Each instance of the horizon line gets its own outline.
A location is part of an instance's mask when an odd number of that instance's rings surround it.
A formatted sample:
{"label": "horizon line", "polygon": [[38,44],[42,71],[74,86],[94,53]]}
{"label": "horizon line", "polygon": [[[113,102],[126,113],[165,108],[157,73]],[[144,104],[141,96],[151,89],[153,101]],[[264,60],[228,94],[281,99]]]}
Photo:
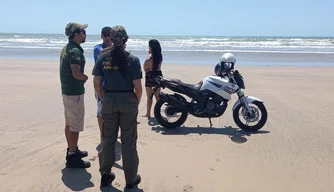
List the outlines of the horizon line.
{"label": "horizon line", "polygon": [[[182,34],[176,35],[159,35],[155,34],[149,35],[144,35],[132,34],[132,36],[170,36],[183,37],[187,36],[202,37],[325,37],[334,38],[334,36],[318,35],[180,35]],[[66,34],[58,33],[49,33],[31,32],[23,32],[25,33],[19,32],[0,32],[0,34],[41,34],[60,35],[64,35]],[[99,33],[90,33],[86,35],[102,35]]]}

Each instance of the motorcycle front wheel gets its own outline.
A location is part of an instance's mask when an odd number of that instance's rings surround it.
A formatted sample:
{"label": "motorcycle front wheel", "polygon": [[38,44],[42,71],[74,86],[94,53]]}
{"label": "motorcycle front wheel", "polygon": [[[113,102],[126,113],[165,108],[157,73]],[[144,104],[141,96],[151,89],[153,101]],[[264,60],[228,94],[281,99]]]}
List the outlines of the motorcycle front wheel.
{"label": "motorcycle front wheel", "polygon": [[248,113],[245,107],[241,104],[237,106],[233,112],[233,118],[235,122],[238,127],[245,131],[254,132],[255,132],[262,128],[265,124],[267,120],[267,111],[263,103],[258,101],[253,102],[249,104],[250,110],[253,112],[249,113]]}
{"label": "motorcycle front wheel", "polygon": [[[173,129],[179,127],[186,121],[188,114],[187,112],[180,112],[175,109],[177,108],[175,108],[164,101],[160,100],[158,100],[154,108],[154,114],[156,119],[160,125],[164,127],[169,129]],[[175,119],[175,121],[171,121],[174,119]]]}

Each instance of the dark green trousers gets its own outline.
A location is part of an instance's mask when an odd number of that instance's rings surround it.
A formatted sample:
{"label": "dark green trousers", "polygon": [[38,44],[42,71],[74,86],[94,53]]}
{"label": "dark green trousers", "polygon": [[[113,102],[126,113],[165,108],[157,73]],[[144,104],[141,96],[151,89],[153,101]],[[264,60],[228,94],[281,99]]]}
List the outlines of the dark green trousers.
{"label": "dark green trousers", "polygon": [[99,154],[100,171],[101,175],[110,173],[113,166],[115,162],[115,146],[119,129],[119,127],[121,132],[122,154],[123,168],[125,176],[126,183],[128,184],[132,183],[136,180],[136,176],[138,171],[139,160],[137,152],[137,126],[138,106],[138,102],[134,93],[127,92],[125,93],[105,93],[104,95],[102,109],[103,125],[102,130],[103,146],[101,151]]}

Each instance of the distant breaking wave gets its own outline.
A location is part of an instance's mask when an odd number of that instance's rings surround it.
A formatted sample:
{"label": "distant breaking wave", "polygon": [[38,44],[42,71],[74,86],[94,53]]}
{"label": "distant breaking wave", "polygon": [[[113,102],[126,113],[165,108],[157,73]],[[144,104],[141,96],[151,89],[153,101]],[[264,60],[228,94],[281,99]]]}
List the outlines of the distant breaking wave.
{"label": "distant breaking wave", "polygon": [[[240,52],[256,52],[279,53],[334,53],[334,38],[327,37],[214,37],[182,36],[130,36],[127,47],[128,50],[139,51],[147,51],[148,46],[148,42],[151,38],[155,38],[160,41],[163,51],[168,51],[175,52],[179,51],[186,52],[221,52],[225,51]],[[52,34],[0,34],[0,48],[7,49],[61,49],[68,41],[64,35]],[[93,49],[94,45],[101,43],[100,35],[89,35],[88,33],[86,41],[82,46],[85,50]]]}

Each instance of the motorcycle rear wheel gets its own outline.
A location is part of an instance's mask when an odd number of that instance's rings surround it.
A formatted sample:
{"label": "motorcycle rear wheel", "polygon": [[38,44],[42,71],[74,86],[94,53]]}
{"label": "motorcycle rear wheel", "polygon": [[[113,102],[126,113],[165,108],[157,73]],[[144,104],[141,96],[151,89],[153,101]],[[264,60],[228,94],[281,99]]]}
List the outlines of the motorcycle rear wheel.
{"label": "motorcycle rear wheel", "polygon": [[[252,110],[254,110],[255,117],[251,117],[247,116],[245,109],[241,104],[237,106],[233,112],[233,118],[235,122],[238,127],[245,131],[251,132],[255,132],[262,128],[265,124],[267,120],[267,111],[263,103],[258,101],[254,101],[253,103],[250,103],[250,106]],[[251,122],[257,122],[255,125],[251,126],[248,123]],[[247,122],[245,123],[241,122],[241,118]],[[261,112],[261,116],[259,119],[259,112]],[[256,108],[252,106],[253,105],[257,106],[256,107]],[[244,118],[246,117],[247,119]],[[241,110],[241,114],[240,112]]]}
{"label": "motorcycle rear wheel", "polygon": [[[160,125],[168,129],[174,129],[178,127],[179,127],[186,121],[188,114],[187,112],[178,112],[181,113],[180,118],[176,121],[171,123],[170,121],[169,123],[169,118],[174,117],[177,115],[175,114],[167,114],[168,112],[168,108],[172,108],[174,106],[169,105],[164,101],[160,100],[158,100],[154,108],[154,114],[156,119]],[[162,108],[164,104],[167,105],[167,108],[163,110],[165,114],[168,117],[163,117],[161,113],[162,113]]]}

